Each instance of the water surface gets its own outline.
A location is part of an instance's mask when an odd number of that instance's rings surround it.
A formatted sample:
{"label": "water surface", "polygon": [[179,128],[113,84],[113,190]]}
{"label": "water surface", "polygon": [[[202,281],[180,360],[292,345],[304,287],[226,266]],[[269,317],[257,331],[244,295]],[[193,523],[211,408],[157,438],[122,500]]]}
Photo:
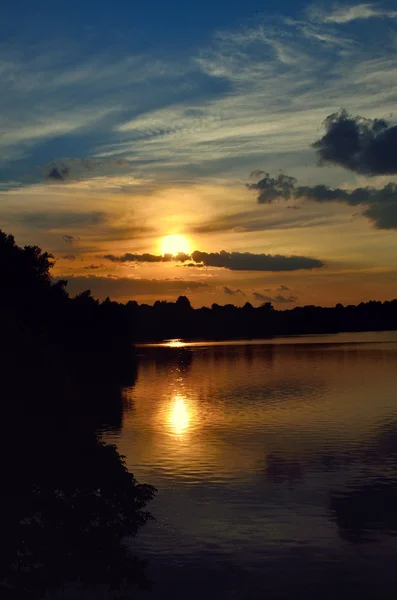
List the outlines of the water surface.
{"label": "water surface", "polygon": [[126,410],[121,432],[104,432],[104,440],[117,444],[134,476],[159,488],[151,509],[157,519],[131,545],[149,558],[153,588],[147,598],[290,598],[393,597],[397,580],[397,332],[316,336],[235,343],[205,342],[186,344],[177,341],[138,348],[139,358],[138,380],[133,388],[126,390]]}

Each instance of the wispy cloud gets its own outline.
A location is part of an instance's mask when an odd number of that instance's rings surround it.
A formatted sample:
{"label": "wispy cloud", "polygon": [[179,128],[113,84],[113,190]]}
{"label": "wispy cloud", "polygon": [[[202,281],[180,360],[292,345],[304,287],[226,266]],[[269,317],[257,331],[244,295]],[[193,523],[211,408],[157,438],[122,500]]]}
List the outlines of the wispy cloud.
{"label": "wispy cloud", "polygon": [[[22,169],[31,169],[29,177],[39,177],[32,167],[38,167],[35,148],[40,146],[40,164],[55,160],[50,141],[58,138],[58,156],[68,156],[76,161],[63,168],[55,162],[45,174],[54,182],[71,181],[71,171],[90,182],[96,174],[77,165],[79,159],[110,160],[104,167],[107,176],[120,175],[120,159],[134,178],[137,171],[163,179],[216,177],[227,172],[235,179],[266,160],[268,168],[276,168],[285,161],[304,170],[318,123],[338,105],[354,106],[371,117],[381,105],[383,115],[393,110],[397,87],[396,79],[390,76],[397,67],[391,31],[385,27],[382,47],[390,50],[379,55],[374,42],[356,32],[341,36],[340,27],[349,14],[393,15],[393,11],[381,11],[369,3],[353,7],[336,7],[321,20],[314,15],[299,20],[281,19],[262,20],[253,26],[217,32],[209,46],[185,56],[123,55],[118,49],[106,56],[93,55],[81,59],[78,45],[67,43],[62,55],[43,51],[43,46],[33,49],[28,59],[3,49],[1,58],[4,87],[8,91],[0,98],[2,145],[10,180],[17,181]],[[22,116],[18,107],[22,102],[26,108]]]}
{"label": "wispy cloud", "polygon": [[265,302],[269,302],[277,304],[293,303],[297,302],[298,298],[292,295],[288,297],[282,295],[278,295],[274,297],[262,294],[262,293],[253,291],[254,300],[261,303]]}
{"label": "wispy cloud", "polygon": [[241,296],[245,297],[247,295],[240,289],[231,289],[230,287],[226,286],[223,287],[223,291],[226,295],[235,296],[241,295]]}
{"label": "wispy cloud", "polygon": [[69,234],[65,234],[62,239],[66,244],[70,244],[71,245],[75,243],[80,241],[80,239],[78,236],[74,236]]}
{"label": "wispy cloud", "polygon": [[[215,216],[211,219],[200,224],[191,227],[190,232],[197,234],[214,234],[222,232],[241,233],[258,232],[265,231],[319,227],[325,225],[329,226],[336,225],[341,222],[341,216],[333,214],[324,215],[318,214],[318,211],[305,212],[304,214],[297,214],[291,211],[287,214],[282,210],[265,211],[263,209],[249,209],[229,214]],[[302,207],[297,205],[291,205],[286,208],[293,208],[297,209]]]}
{"label": "wispy cloud", "polygon": [[319,21],[323,23],[340,24],[345,24],[357,20],[379,18],[393,19],[397,18],[397,11],[384,9],[380,8],[372,3],[351,4],[351,5],[339,3],[340,4],[334,4],[332,8],[329,10],[322,9],[316,6],[312,6],[309,11],[310,17],[316,21]]}

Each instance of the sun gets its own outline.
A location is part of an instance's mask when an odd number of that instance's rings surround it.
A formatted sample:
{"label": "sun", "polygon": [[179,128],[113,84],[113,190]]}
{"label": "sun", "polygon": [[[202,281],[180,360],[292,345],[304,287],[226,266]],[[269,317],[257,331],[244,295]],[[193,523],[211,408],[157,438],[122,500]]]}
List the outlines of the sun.
{"label": "sun", "polygon": [[170,254],[175,255],[181,252],[181,253],[190,254],[190,244],[188,240],[185,236],[178,234],[168,235],[163,237],[161,241],[161,250],[162,254]]}

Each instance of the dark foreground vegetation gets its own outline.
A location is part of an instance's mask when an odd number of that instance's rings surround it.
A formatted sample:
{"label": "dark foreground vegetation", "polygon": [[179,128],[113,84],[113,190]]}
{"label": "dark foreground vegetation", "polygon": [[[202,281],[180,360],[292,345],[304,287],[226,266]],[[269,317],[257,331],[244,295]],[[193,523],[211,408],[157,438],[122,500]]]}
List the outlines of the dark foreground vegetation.
{"label": "dark foreground vegetation", "polygon": [[120,587],[131,584],[146,585],[144,563],[132,555],[123,542],[125,536],[133,536],[152,517],[145,507],[156,491],[150,485],[139,485],[129,472],[115,447],[102,443],[96,433],[101,427],[120,429],[123,409],[121,384],[134,384],[135,372],[130,340],[115,315],[110,329],[110,318],[103,315],[110,307],[98,305],[85,294],[74,299],[69,298],[63,281],[54,283],[50,275],[52,257],[36,247],[19,248],[12,237],[0,232],[0,316],[1,330],[0,363],[1,367],[0,390],[2,399],[0,532],[0,597],[6,599],[38,599],[67,584]]}

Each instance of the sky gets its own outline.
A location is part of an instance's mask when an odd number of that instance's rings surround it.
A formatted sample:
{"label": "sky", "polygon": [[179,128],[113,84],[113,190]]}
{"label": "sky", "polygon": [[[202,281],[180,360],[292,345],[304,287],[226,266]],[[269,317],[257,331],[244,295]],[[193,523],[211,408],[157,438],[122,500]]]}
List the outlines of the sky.
{"label": "sky", "polygon": [[307,304],[336,305],[397,298],[397,8],[394,2],[352,3],[249,0],[119,2],[55,2],[22,0],[0,7],[0,228],[14,235],[18,244],[36,244],[55,255],[54,277],[67,279],[71,295],[89,288],[95,297],[152,304],[156,299],[174,301],[180,295],[188,296],[193,306],[272,302],[279,310]]}

